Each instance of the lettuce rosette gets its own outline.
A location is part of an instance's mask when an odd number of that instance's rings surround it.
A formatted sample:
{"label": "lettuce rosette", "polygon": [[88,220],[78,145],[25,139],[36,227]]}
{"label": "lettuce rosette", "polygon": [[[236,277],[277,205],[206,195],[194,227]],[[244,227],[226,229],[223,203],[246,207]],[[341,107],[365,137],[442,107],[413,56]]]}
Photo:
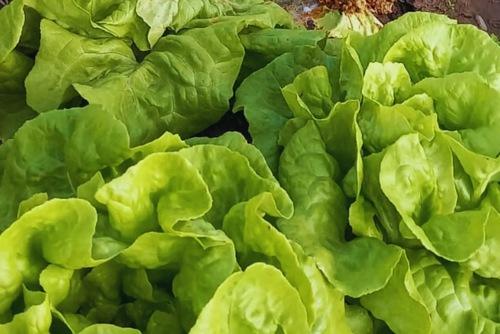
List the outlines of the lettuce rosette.
{"label": "lettuce rosette", "polygon": [[[436,14],[410,13],[368,36],[365,31],[343,31],[342,38],[330,38],[327,31],[308,31],[295,25],[290,15],[274,3],[256,0],[232,1],[45,1],[15,0],[0,10],[3,33],[0,37],[0,305],[0,334],[255,333],[474,333],[500,333],[500,87],[500,45],[486,33]],[[249,125],[250,144],[242,133],[231,131],[210,138],[199,133],[220,121],[230,109],[242,111]]]}
{"label": "lettuce rosette", "polygon": [[[263,153],[271,168],[294,203],[295,211],[292,218],[278,221],[279,229],[290,239],[298,243],[307,255],[313,258],[327,280],[348,298],[348,309],[356,320],[355,333],[369,333],[388,330],[397,333],[499,333],[500,249],[500,196],[500,108],[500,47],[490,36],[471,26],[459,24],[442,16],[424,13],[406,14],[369,37],[353,32],[341,40],[327,40],[323,47],[300,47],[275,59],[267,66],[249,76],[237,91],[236,110],[244,110],[254,143]],[[379,329],[378,320],[383,320],[389,329]]]}

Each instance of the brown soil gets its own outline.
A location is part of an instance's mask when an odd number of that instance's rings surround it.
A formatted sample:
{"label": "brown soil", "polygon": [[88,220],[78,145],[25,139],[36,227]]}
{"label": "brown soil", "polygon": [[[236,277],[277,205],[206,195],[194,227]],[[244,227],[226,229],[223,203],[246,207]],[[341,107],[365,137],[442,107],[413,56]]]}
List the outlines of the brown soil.
{"label": "brown soil", "polygon": [[444,14],[456,19],[461,23],[468,23],[473,24],[486,31],[500,36],[500,0],[274,0],[297,15],[297,7],[299,10],[304,6],[309,7],[319,6],[312,12],[307,15],[321,14],[323,8],[339,9],[342,11],[350,12],[365,8],[369,9],[377,15],[382,22],[386,22],[394,19],[409,11],[425,11]]}
{"label": "brown soil", "polygon": [[397,16],[409,10],[415,10],[432,12],[445,14],[456,19],[461,23],[466,23],[473,24],[486,31],[500,36],[500,0],[400,0],[396,7],[393,15],[389,15],[389,20],[395,18],[390,16]]}

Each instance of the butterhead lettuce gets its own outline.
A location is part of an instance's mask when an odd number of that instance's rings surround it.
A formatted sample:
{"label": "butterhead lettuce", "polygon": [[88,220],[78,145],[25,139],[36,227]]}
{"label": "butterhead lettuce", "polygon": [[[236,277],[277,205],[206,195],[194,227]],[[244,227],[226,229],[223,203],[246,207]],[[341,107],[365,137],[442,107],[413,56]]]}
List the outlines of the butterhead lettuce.
{"label": "butterhead lettuce", "polygon": [[[14,0],[0,10],[0,304],[0,334],[183,334],[280,333],[284,334],[455,333],[500,334],[500,80],[500,45],[487,34],[437,14],[410,13],[380,29],[342,28],[338,39],[324,31],[309,31],[296,26],[291,16],[276,4],[259,0],[132,0],[52,1]],[[227,132],[215,137],[206,129],[217,123],[231,108],[248,121],[249,133]]]}

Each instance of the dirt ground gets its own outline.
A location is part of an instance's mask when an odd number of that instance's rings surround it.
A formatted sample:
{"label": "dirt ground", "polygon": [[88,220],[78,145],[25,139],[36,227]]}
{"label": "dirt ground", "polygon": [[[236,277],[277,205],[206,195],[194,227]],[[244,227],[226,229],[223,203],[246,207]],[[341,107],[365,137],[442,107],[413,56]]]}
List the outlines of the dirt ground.
{"label": "dirt ground", "polygon": [[399,11],[409,7],[414,10],[420,10],[447,14],[449,16],[455,18],[460,22],[473,24],[486,31],[500,36],[500,0],[407,0],[398,2]]}
{"label": "dirt ground", "polygon": [[289,9],[293,12],[298,8],[314,8],[319,5],[325,5],[334,9],[347,10],[351,12],[352,8],[363,6],[367,7],[375,13],[383,23],[392,20],[409,11],[425,11],[445,14],[456,19],[460,22],[473,24],[488,32],[500,36],[500,0],[274,0],[278,3]]}
{"label": "dirt ground", "polygon": [[[326,5],[339,9],[349,10],[361,3],[365,3],[379,18],[383,23],[392,20],[409,11],[414,11],[418,10],[445,14],[456,19],[460,22],[473,24],[486,31],[500,36],[500,0],[274,0],[279,4],[293,11],[299,6],[313,7],[319,4]],[[0,0],[0,8],[10,1],[8,0]]]}

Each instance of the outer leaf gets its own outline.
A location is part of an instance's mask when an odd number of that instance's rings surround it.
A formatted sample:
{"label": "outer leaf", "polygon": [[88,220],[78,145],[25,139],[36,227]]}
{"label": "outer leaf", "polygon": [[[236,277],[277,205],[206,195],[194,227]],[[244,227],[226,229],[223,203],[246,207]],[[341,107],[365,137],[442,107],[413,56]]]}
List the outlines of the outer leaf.
{"label": "outer leaf", "polygon": [[41,112],[56,109],[73,98],[77,95],[71,85],[76,84],[86,84],[97,78],[107,75],[111,72],[119,73],[124,71],[131,70],[136,66],[135,58],[131,49],[125,42],[111,38],[93,39],[77,35],[66,30],[51,21],[43,20],[41,24],[41,45],[36,57],[35,66],[26,79],[27,99],[28,104],[36,111]]}
{"label": "outer leaf", "polygon": [[401,215],[405,217],[413,217],[418,224],[422,223],[434,214],[448,214],[453,212],[456,202],[456,192],[453,186],[452,172],[452,158],[451,151],[443,140],[433,142],[433,147],[429,145],[427,153],[420,142],[417,134],[411,134],[402,137],[394,144],[388,148],[381,163],[380,182],[383,191],[396,207]]}
{"label": "outer leaf", "polygon": [[[217,0],[203,0],[205,4],[204,8],[197,19],[190,21],[184,28],[207,27],[213,25],[213,18],[217,16],[216,21],[232,25],[243,25],[247,27],[252,26],[257,27],[261,29],[272,28],[276,26],[290,28],[294,26],[293,19],[290,13],[276,3],[259,0],[233,0],[225,2],[221,2]],[[224,8],[228,8],[228,2],[233,8],[226,15],[220,16],[225,10]]]}
{"label": "outer leaf", "polygon": [[340,68],[340,75],[339,82],[343,100],[356,99],[361,99],[362,95],[363,79],[363,69],[359,57],[354,48],[345,42],[342,46]]}
{"label": "outer leaf", "polygon": [[2,281],[0,312],[7,310],[18,294],[23,283],[28,284],[36,283],[43,268],[49,263],[56,264],[71,269],[94,266],[114,256],[117,252],[111,252],[105,255],[103,259],[95,261],[93,251],[93,236],[97,219],[96,212],[86,201],[76,199],[68,200],[52,200],[35,208],[24,215],[0,235],[0,254],[2,271],[6,279]]}
{"label": "outer leaf", "polygon": [[53,306],[57,306],[63,301],[67,298],[70,293],[71,285],[71,281],[73,274],[73,270],[64,268],[56,265],[51,264],[44,269],[40,274],[40,284],[46,292],[48,297],[50,301]]}
{"label": "outer leaf", "polygon": [[[279,209],[285,217],[290,217],[293,212],[293,205],[288,195],[285,191],[274,178],[263,177],[254,170],[245,156],[239,153],[231,151],[227,148],[216,145],[200,145],[179,151],[179,154],[188,160],[199,171],[207,185],[213,200],[212,208],[203,216],[216,227],[222,226],[223,216],[236,204],[247,200],[263,192],[268,192],[272,193]],[[232,182],[225,182],[230,179]]]}
{"label": "outer leaf", "polygon": [[[483,210],[481,211],[467,211],[459,212],[446,216],[434,216],[426,223],[421,227],[431,242],[435,253],[458,262],[469,258],[482,247],[485,241],[486,230],[486,226],[490,224],[495,224],[495,222],[490,222],[488,211]],[[465,241],[463,235],[468,235]]]}
{"label": "outer leaf", "polygon": [[31,108],[26,105],[24,94],[12,94],[14,95],[0,93],[0,98],[3,102],[0,106],[0,138],[4,141],[13,137],[16,131],[26,122],[36,116],[36,113]]}
{"label": "outer leaf", "polygon": [[147,35],[148,27],[135,13],[137,0],[127,0],[123,1],[113,0],[94,0],[90,1],[80,0],[63,0],[63,2],[52,0],[41,2],[33,0],[25,0],[26,5],[32,7],[44,17],[54,21],[63,27],[71,30],[81,35],[99,38],[111,36],[130,39],[142,50],[147,50],[150,46],[147,40]]}
{"label": "outer leaf", "polygon": [[5,59],[14,49],[17,45],[21,37],[23,27],[25,19],[25,17],[23,9],[24,5],[22,0],[14,0],[8,5],[4,7],[0,10],[0,23],[4,28],[0,42],[0,63],[2,63]]}
{"label": "outer leaf", "polygon": [[47,193],[37,193],[32,196],[26,200],[22,201],[19,205],[17,216],[17,218],[20,218],[21,216],[35,207],[40,205],[48,201],[48,197]]}
{"label": "outer leaf", "polygon": [[33,66],[33,62],[30,58],[19,52],[14,50],[7,55],[0,63],[0,99],[2,102],[0,105],[0,138],[4,140],[11,138],[17,130],[24,122],[32,118],[37,114],[26,105],[24,81],[29,72]]}
{"label": "outer leaf", "polygon": [[[264,1],[260,0],[234,1],[227,1],[223,2],[210,0],[171,0],[167,1],[145,0],[138,0],[136,10],[138,15],[151,27],[148,34],[148,39],[151,45],[154,45],[163,34],[166,28],[170,28],[177,31],[183,28],[193,19],[197,18],[204,19],[219,16],[245,15]],[[264,5],[268,7],[272,7],[273,3]]]}
{"label": "outer leaf", "polygon": [[313,47],[317,46],[319,42],[326,38],[325,32],[314,30],[290,29],[274,28],[276,29],[266,29],[241,35],[241,40],[245,48],[248,57],[262,57],[266,62],[271,61],[285,53],[293,51],[296,47],[308,46]]}
{"label": "outer leaf", "polygon": [[97,105],[88,107],[48,112],[25,124],[16,134],[14,138],[6,149],[7,150],[0,190],[0,229],[5,229],[16,215],[19,203],[36,193],[45,192],[51,197],[69,197],[75,194],[75,187],[85,182],[93,176],[97,171],[109,166],[116,166],[129,155],[127,132],[123,125],[109,114],[104,112]]}
{"label": "outer leaf", "polygon": [[137,162],[143,159],[149,155],[154,153],[163,152],[174,152],[189,146],[181,139],[179,135],[175,135],[166,131],[163,135],[152,141],[142,145],[132,148],[132,160]]}
{"label": "outer leaf", "polygon": [[435,23],[422,26],[412,31],[403,37],[390,48],[384,58],[384,62],[399,62],[404,64],[414,82],[417,82],[427,77],[442,77],[450,73],[475,72],[479,74],[495,89],[500,89],[500,77],[499,73],[500,61],[500,46],[493,41],[488,34],[470,25],[452,25],[441,23]]}
{"label": "outer leaf", "polygon": [[211,300],[204,309],[190,332],[191,334],[212,332],[221,333],[232,333],[237,332],[242,334],[251,333],[275,333],[280,330],[290,334],[308,333],[307,317],[305,309],[301,302],[297,291],[289,284],[280,271],[271,266],[260,263],[251,266],[244,272],[234,274],[221,285]]}
{"label": "outer leaf", "polygon": [[423,302],[411,273],[408,260],[404,252],[401,252],[401,256],[391,278],[385,287],[381,290],[361,298],[361,304],[371,312],[376,317],[385,321],[394,332],[399,333],[406,333],[410,331],[414,333],[429,333],[431,328],[431,319],[425,304]]}
{"label": "outer leaf", "polygon": [[[360,297],[383,289],[388,283],[400,259],[401,251],[398,247],[391,245],[387,245],[377,239],[369,238],[359,238],[337,246],[331,249],[331,255],[322,254],[318,256],[322,261],[318,264],[320,268],[325,274],[331,283],[344,293],[352,297]],[[369,281],[366,277],[370,277]]]}
{"label": "outer leaf", "polygon": [[[107,206],[110,217],[110,225],[118,231],[124,240],[133,241],[142,234],[146,232],[158,230],[159,225],[165,230],[171,230],[178,221],[198,218],[204,214],[210,209],[212,200],[208,190],[207,186],[194,166],[182,157],[175,153],[155,153],[147,157],[129,170],[123,175],[117,178],[98,190],[95,197],[98,201]],[[160,165],[165,167],[158,169]]]}
{"label": "outer leaf", "polygon": [[49,333],[50,326],[52,321],[50,310],[50,304],[48,298],[46,298],[38,304],[27,307],[25,311],[14,316],[11,322],[0,324],[0,334],[44,334]]}
{"label": "outer leaf", "polygon": [[[400,225],[401,217],[394,206],[381,189],[380,181],[381,165],[383,153],[374,153],[363,159],[363,175],[364,175],[361,192],[361,195],[372,204],[376,212],[375,216],[380,224],[381,225],[384,238],[393,243],[397,243],[403,241],[403,236],[400,230]],[[413,239],[413,234],[409,236]]]}
{"label": "outer leaf", "polygon": [[370,62],[381,62],[389,49],[401,38],[410,32],[419,27],[428,25],[434,22],[439,22],[447,24],[452,24],[457,21],[451,20],[447,16],[423,12],[414,12],[412,13],[407,13],[398,19],[388,23],[376,34],[369,36],[365,36],[352,32],[348,38],[348,43],[353,46],[359,55],[362,66],[366,68]]}
{"label": "outer leaf", "polygon": [[207,144],[224,146],[245,156],[248,160],[251,166],[259,176],[272,180],[276,180],[275,179],[260,151],[254,146],[248,143],[241,133],[237,132],[227,132],[217,138],[199,137],[189,138],[187,141],[190,145],[200,145]]}
{"label": "outer leaf", "polygon": [[205,28],[192,29],[181,35],[173,35],[162,38],[155,48],[133,72],[107,76],[101,80],[87,85],[75,85],[77,90],[88,102],[102,105],[111,112],[128,127],[133,145],[142,144],[157,137],[166,130],[185,136],[189,136],[202,130],[216,122],[229,107],[229,100],[233,94],[233,88],[243,57],[244,52],[238,37],[238,26],[220,24]]}
{"label": "outer leaf", "polygon": [[430,254],[424,251],[412,251],[409,255],[413,275],[417,284],[418,289],[431,316],[432,324],[432,333],[452,332],[483,333],[497,333],[500,328],[498,321],[498,282],[492,281],[482,281],[474,278],[470,272],[452,264],[445,266]]}
{"label": "outer leaf", "polygon": [[[166,28],[172,26],[173,21],[179,16],[179,4],[182,0],[161,1],[149,0],[138,0],[136,9],[137,15],[141,17],[150,27],[148,34],[148,40],[150,45],[154,45],[163,34]],[[196,9],[193,8],[190,14],[196,13]],[[196,5],[201,2],[195,2]]]}
{"label": "outer leaf", "polygon": [[[464,261],[471,257],[482,245],[485,240],[485,227],[489,219],[489,212],[485,210],[479,211],[467,211],[454,213],[456,194],[452,179],[452,163],[449,148],[440,146],[447,143],[443,141],[437,142],[429,152],[428,159],[419,143],[416,135],[408,135],[403,137],[388,149],[381,165],[380,181],[382,189],[401,214],[406,225],[425,247],[444,258],[454,261]],[[464,230],[468,237],[467,241],[463,239]],[[448,172],[442,172],[446,168]]]}

